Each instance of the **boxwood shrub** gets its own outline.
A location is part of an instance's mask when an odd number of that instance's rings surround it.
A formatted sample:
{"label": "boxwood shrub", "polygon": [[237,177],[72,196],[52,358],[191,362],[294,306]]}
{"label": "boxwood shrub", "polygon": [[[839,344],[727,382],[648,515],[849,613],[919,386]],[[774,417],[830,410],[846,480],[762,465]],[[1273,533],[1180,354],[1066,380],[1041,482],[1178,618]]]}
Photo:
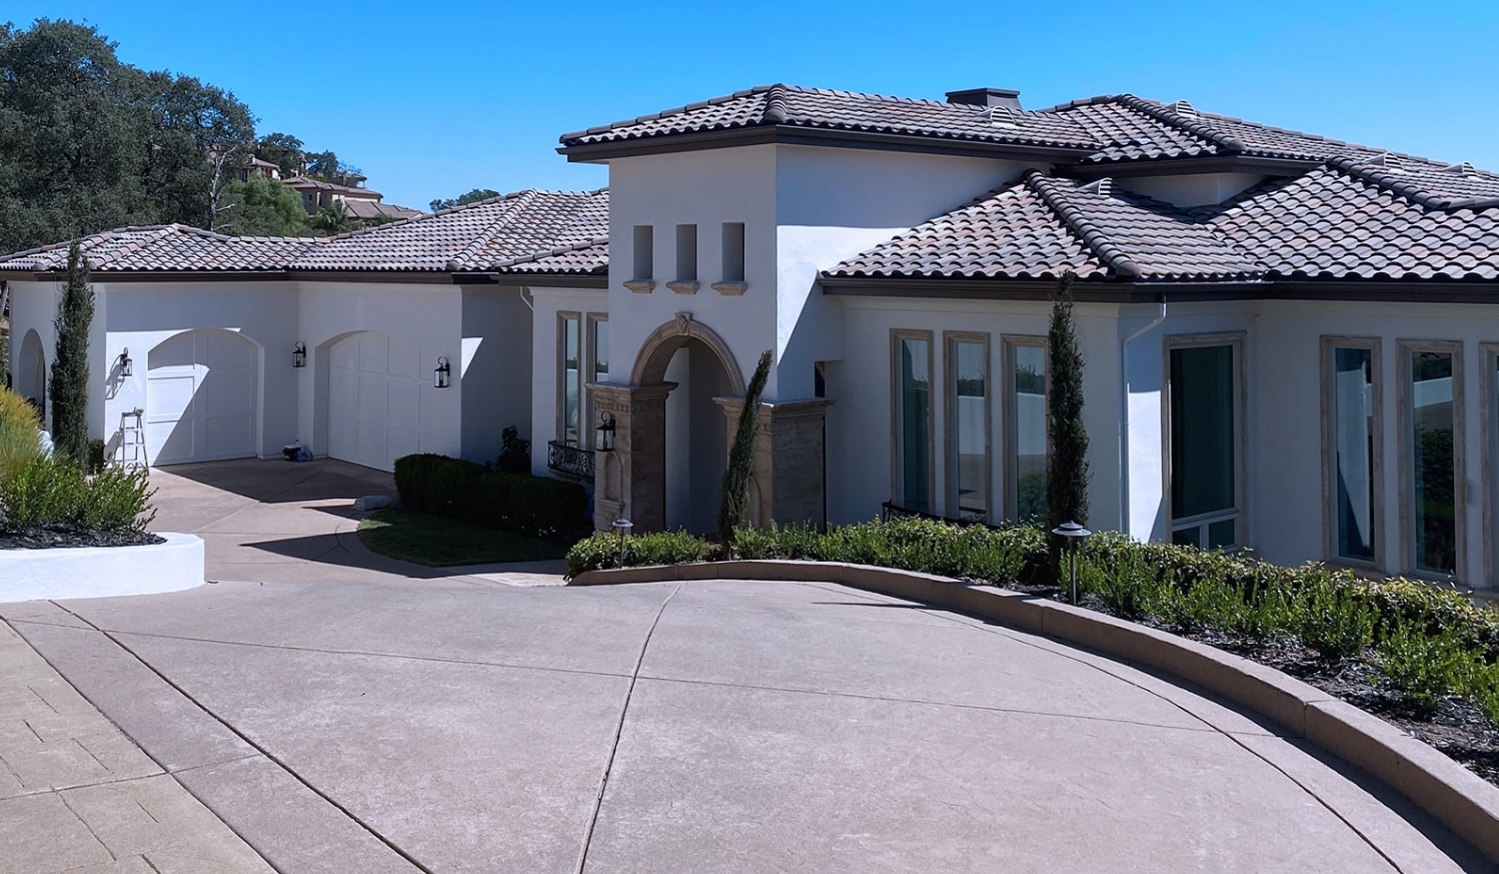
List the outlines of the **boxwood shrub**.
{"label": "boxwood shrub", "polygon": [[396,459],[394,472],[397,491],[403,504],[412,509],[458,518],[489,527],[533,537],[569,542],[583,536],[592,526],[587,513],[588,495],[581,485],[556,479],[496,471],[479,464],[425,452]]}

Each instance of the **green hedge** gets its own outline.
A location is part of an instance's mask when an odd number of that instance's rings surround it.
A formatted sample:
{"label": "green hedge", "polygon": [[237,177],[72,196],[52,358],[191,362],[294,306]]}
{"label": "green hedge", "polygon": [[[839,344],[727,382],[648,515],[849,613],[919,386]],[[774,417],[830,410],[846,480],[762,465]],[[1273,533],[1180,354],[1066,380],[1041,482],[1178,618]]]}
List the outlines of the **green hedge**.
{"label": "green hedge", "polygon": [[[1417,706],[1430,707],[1446,695],[1462,696],[1499,722],[1499,612],[1473,604],[1462,592],[1402,579],[1371,581],[1315,563],[1289,569],[1251,557],[1161,543],[1139,543],[1114,532],[1092,536],[1077,558],[1079,589],[1085,600],[1123,618],[1155,622],[1187,633],[1210,630],[1254,640],[1297,639],[1330,661],[1363,661],[1382,670],[1390,687],[1403,693]],[[996,529],[920,519],[901,519],[829,528],[825,533],[799,525],[740,530],[735,539],[736,558],[848,562],[884,566],[1003,585],[1044,583],[1047,579],[1047,537],[1041,529],[1024,526]],[[574,545],[567,558],[571,577],[592,569],[701,561],[717,556],[714,544],[680,532],[629,537],[622,560],[618,535],[600,532]]]}
{"label": "green hedge", "polygon": [[61,456],[39,456],[0,480],[0,527],[11,530],[65,529],[75,531],[144,531],[156,514],[149,504],[153,493],[145,469],[106,468],[95,476],[87,477],[74,462]]}
{"label": "green hedge", "polygon": [[471,462],[428,453],[405,456],[396,460],[394,472],[397,490],[403,504],[412,509],[460,518],[489,528],[566,542],[582,536],[593,526],[587,514],[588,494],[576,483],[524,474],[502,473]]}

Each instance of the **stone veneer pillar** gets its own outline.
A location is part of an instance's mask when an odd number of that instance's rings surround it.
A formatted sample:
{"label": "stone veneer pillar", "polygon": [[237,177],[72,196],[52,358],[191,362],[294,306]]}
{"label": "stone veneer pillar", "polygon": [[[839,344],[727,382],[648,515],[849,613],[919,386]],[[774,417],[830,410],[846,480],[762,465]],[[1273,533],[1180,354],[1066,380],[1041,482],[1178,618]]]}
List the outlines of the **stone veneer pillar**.
{"label": "stone veneer pillar", "polygon": [[665,401],[675,382],[641,386],[590,385],[594,411],[614,416],[616,428],[614,452],[596,452],[594,509],[594,522],[597,530],[608,530],[616,518],[629,518],[638,532],[657,531],[665,529]]}
{"label": "stone veneer pillar", "polygon": [[[816,399],[803,401],[762,403],[758,417],[747,521],[756,525],[764,525],[773,520],[779,523],[808,523],[820,528],[825,524],[825,413],[832,400]],[[715,398],[728,419],[727,448],[731,447],[743,407],[743,398]]]}

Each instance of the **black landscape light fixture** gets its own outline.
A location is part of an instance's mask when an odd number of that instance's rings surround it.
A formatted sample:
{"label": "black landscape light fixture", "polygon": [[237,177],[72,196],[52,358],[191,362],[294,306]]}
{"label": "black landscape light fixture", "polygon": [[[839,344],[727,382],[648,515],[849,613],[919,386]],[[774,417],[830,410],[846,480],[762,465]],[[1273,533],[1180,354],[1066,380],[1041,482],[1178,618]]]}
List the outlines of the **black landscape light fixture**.
{"label": "black landscape light fixture", "polygon": [[620,545],[619,556],[619,568],[625,567],[626,553],[626,538],[633,526],[633,524],[629,519],[621,517],[614,520],[612,525],[619,533]]}
{"label": "black landscape light fixture", "polygon": [[305,344],[301,341],[297,341],[294,346],[293,353],[293,368],[304,368],[306,365],[307,352]]}
{"label": "black landscape light fixture", "polygon": [[121,377],[128,378],[133,375],[133,362],[129,354],[128,346],[122,350],[117,360],[118,365]]}
{"label": "black landscape light fixture", "polygon": [[445,389],[449,387],[451,370],[449,360],[445,357],[439,356],[438,363],[434,371],[434,387],[440,389]]}
{"label": "black landscape light fixture", "polygon": [[1083,541],[1093,533],[1075,521],[1069,521],[1056,528],[1052,529],[1052,534],[1065,538],[1068,544],[1071,555],[1071,572],[1070,579],[1071,585],[1070,604],[1077,605],[1077,563],[1078,553]]}
{"label": "black landscape light fixture", "polygon": [[614,450],[615,446],[616,425],[614,417],[609,411],[600,412],[600,423],[596,429],[596,436],[595,449],[600,451],[609,452]]}

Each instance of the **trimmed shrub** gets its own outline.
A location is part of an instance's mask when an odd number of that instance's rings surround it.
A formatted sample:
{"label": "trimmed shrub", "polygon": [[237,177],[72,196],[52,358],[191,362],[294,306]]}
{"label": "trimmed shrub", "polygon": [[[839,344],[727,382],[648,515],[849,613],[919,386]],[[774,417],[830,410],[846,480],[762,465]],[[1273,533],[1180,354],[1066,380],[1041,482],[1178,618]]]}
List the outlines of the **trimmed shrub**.
{"label": "trimmed shrub", "polygon": [[4,512],[4,527],[13,530],[36,530],[43,529],[104,532],[143,531],[156,516],[149,502],[155,491],[150,488],[146,471],[110,468],[89,479],[68,458],[38,456],[0,483],[0,507]]}
{"label": "trimmed shrub", "polygon": [[573,544],[566,556],[569,577],[574,577],[588,570],[636,566],[684,564],[705,561],[712,553],[714,546],[704,539],[682,531],[649,533],[624,537],[624,553],[621,561],[621,537],[615,532],[597,532]]}
{"label": "trimmed shrub", "polygon": [[395,482],[401,502],[408,508],[462,519],[499,530],[565,542],[583,536],[592,526],[587,514],[588,493],[576,483],[525,474],[502,473],[468,461],[428,453],[405,456],[395,462]]}
{"label": "trimmed shrub", "polygon": [[8,479],[15,471],[40,455],[38,420],[36,410],[21,396],[7,389],[0,389],[0,482]]}
{"label": "trimmed shrub", "polygon": [[1403,693],[1415,704],[1425,710],[1431,710],[1442,697],[1470,687],[1468,676],[1474,665],[1459,636],[1449,630],[1432,635],[1416,623],[1401,623],[1385,636],[1378,648],[1375,662],[1394,688]]}
{"label": "trimmed shrub", "polygon": [[87,471],[91,474],[97,474],[105,469],[105,451],[106,445],[103,440],[95,438],[88,441],[87,462]]}
{"label": "trimmed shrub", "polygon": [[143,468],[131,469],[112,467],[103,469],[88,481],[85,501],[80,513],[80,520],[83,526],[91,530],[112,531],[133,530],[143,532],[155,517],[156,513],[150,502],[156,491],[150,487],[147,471]]}

